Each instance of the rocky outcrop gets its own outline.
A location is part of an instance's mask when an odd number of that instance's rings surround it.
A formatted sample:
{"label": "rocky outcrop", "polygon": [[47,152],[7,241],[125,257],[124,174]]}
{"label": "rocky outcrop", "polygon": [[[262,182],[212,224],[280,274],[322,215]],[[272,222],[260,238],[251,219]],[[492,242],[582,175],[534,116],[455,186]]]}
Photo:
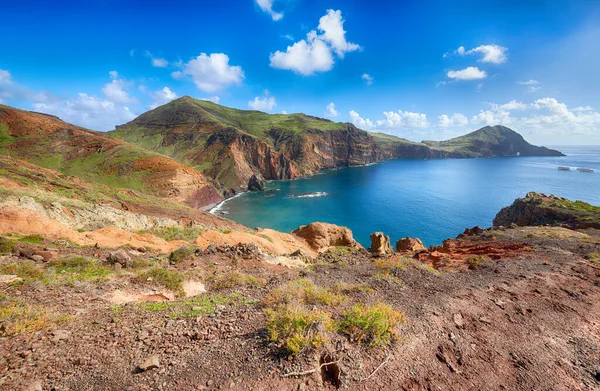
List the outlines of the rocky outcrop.
{"label": "rocky outcrop", "polygon": [[320,222],[315,222],[308,225],[302,226],[292,232],[292,235],[296,236],[305,240],[313,251],[322,252],[332,247],[336,246],[361,247],[353,238],[351,230],[345,227],[339,226],[332,224]]}
{"label": "rocky outcrop", "polygon": [[401,239],[396,242],[396,252],[411,252],[413,253],[427,250],[427,248],[423,245],[422,241],[418,238],[405,237]]}
{"label": "rocky outcrop", "polygon": [[380,256],[392,255],[394,252],[391,246],[390,241],[390,237],[385,235],[381,232],[376,232],[370,235],[371,245],[368,251],[375,255]]}
{"label": "rocky outcrop", "polygon": [[253,175],[250,179],[248,183],[248,190],[251,191],[264,191],[264,183],[258,179],[257,175]]}
{"label": "rocky outcrop", "polygon": [[572,228],[595,228],[600,229],[600,208],[581,201],[573,201],[552,195],[548,196],[540,193],[530,192],[524,198],[520,198],[514,201],[513,204],[500,210],[493,221],[494,226],[509,226],[513,224],[520,226],[563,225]]}

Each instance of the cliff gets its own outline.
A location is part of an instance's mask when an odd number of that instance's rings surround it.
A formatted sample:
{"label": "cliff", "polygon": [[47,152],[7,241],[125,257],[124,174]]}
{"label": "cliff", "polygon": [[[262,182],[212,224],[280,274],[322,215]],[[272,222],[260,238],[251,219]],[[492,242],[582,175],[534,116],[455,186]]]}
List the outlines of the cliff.
{"label": "cliff", "polygon": [[600,229],[600,207],[591,205],[581,201],[572,201],[565,198],[557,197],[552,195],[548,196],[538,193],[530,192],[524,198],[520,198],[514,201],[512,205],[504,208],[497,214],[493,221],[494,226],[507,226],[514,224],[521,226],[564,225],[573,228],[593,228]]}

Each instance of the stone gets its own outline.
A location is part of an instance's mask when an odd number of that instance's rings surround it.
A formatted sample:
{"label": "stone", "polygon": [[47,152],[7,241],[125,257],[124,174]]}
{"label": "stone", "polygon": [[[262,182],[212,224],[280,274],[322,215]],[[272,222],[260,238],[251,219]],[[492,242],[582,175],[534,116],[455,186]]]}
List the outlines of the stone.
{"label": "stone", "polygon": [[318,252],[323,252],[333,246],[341,246],[362,248],[353,238],[351,230],[345,227],[339,226],[332,224],[320,222],[313,222],[313,223],[300,227],[292,232],[292,235],[299,237],[305,240],[312,249]]}
{"label": "stone", "polygon": [[43,262],[44,260],[44,258],[42,256],[38,255],[32,255],[31,258],[33,260],[36,262]]}
{"label": "stone", "polygon": [[20,282],[22,281],[22,278],[21,278],[16,275],[0,275],[0,285],[9,285],[13,283]]}
{"label": "stone", "polygon": [[34,251],[33,255],[36,256],[40,256],[42,257],[44,262],[48,262],[58,258],[58,252],[56,251],[42,250],[37,250],[39,251]]}
{"label": "stone", "polygon": [[160,363],[159,358],[157,355],[153,355],[145,359],[138,367],[140,371],[147,371],[153,369],[159,368],[160,367]]}
{"label": "stone", "polygon": [[381,232],[376,232],[370,235],[371,243],[371,247],[368,249],[372,254],[380,256],[390,255],[394,253],[390,243],[390,238]]}
{"label": "stone", "polygon": [[131,259],[130,255],[124,250],[123,249],[119,249],[110,253],[107,258],[108,261],[112,264],[118,263],[125,267],[129,266]]}
{"label": "stone", "polygon": [[40,380],[36,380],[23,388],[23,391],[41,391],[43,390],[42,386],[42,382]]}
{"label": "stone", "polygon": [[251,191],[264,191],[264,183],[261,181],[259,179],[256,175],[252,175],[248,182],[248,190]]}
{"label": "stone", "polygon": [[598,381],[600,381],[600,367],[596,369],[595,375],[595,379]]}
{"label": "stone", "polygon": [[426,251],[427,249],[423,244],[421,240],[417,238],[406,237],[401,239],[396,242],[396,251],[399,252],[413,252],[413,253],[417,252]]}
{"label": "stone", "polygon": [[58,343],[69,338],[71,336],[71,332],[66,330],[56,330],[52,332],[53,337],[51,339],[54,343]]}
{"label": "stone", "polygon": [[461,328],[464,327],[464,320],[462,315],[458,313],[453,315],[453,320],[457,328]]}

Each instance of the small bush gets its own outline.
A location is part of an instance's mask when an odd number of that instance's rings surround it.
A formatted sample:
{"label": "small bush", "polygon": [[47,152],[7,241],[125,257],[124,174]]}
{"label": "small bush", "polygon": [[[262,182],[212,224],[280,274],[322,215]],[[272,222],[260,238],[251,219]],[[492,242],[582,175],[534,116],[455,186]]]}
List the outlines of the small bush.
{"label": "small bush", "polygon": [[311,280],[305,279],[293,281],[282,287],[275,288],[264,297],[262,303],[265,306],[273,306],[281,304],[288,304],[293,303],[315,305],[313,304],[334,305],[338,305],[344,302],[348,297],[341,294],[337,294],[327,289],[315,285]]}
{"label": "small bush", "polygon": [[259,278],[253,276],[248,274],[237,271],[232,271],[218,277],[211,285],[211,290],[220,290],[243,286],[263,286],[266,284],[266,280]]}
{"label": "small bush", "polygon": [[586,259],[593,263],[600,263],[600,255],[597,253],[589,253],[588,255],[587,253]]}
{"label": "small bush", "polygon": [[161,238],[167,241],[180,240],[190,242],[194,242],[203,230],[202,228],[196,227],[191,227],[187,226],[182,228],[178,227],[171,227],[157,228],[150,230],[140,231],[141,234],[147,233]]}
{"label": "small bush", "polygon": [[9,239],[4,238],[0,238],[0,255],[5,254],[10,254],[15,252],[16,246],[14,241]]}
{"label": "small bush", "polygon": [[142,269],[147,267],[150,266],[150,262],[147,260],[143,258],[136,258],[131,261],[130,267],[134,269]]}
{"label": "small bush", "polygon": [[50,319],[49,318],[46,311],[43,307],[33,306],[23,302],[4,300],[0,302],[0,336],[13,336],[24,333],[32,333],[40,330],[46,327]]}
{"label": "small bush", "polygon": [[321,311],[313,310],[310,311],[303,308],[291,308],[287,305],[276,309],[269,309],[265,310],[267,317],[267,327],[269,340],[276,343],[280,347],[285,349],[289,354],[296,355],[303,351],[313,348],[318,348],[324,345],[328,340],[326,333],[334,329],[333,322],[329,315]]}
{"label": "small bush", "polygon": [[40,281],[45,279],[46,277],[43,269],[39,268],[33,261],[20,261],[12,264],[4,265],[0,268],[0,273],[5,274],[12,274],[22,278],[25,283],[29,283],[35,281]]}
{"label": "small bush", "polygon": [[137,280],[143,282],[147,281],[149,279],[166,288],[172,291],[180,297],[186,295],[183,289],[184,275],[177,271],[156,267],[138,275]]}
{"label": "small bush", "polygon": [[465,258],[465,261],[468,266],[469,270],[478,270],[481,265],[486,263],[490,263],[492,261],[491,260],[488,256],[484,255],[470,255]]}
{"label": "small bush", "polygon": [[342,283],[337,283],[330,288],[330,292],[337,293],[346,294],[354,292],[375,293],[375,289],[372,288],[370,284],[366,283],[362,283],[354,285],[350,285]]}
{"label": "small bush", "polygon": [[43,243],[45,239],[44,238],[43,236],[36,234],[32,235],[29,235],[24,237],[18,240],[21,242],[33,244],[39,244]]}
{"label": "small bush", "polygon": [[405,322],[404,314],[394,310],[389,306],[383,303],[379,302],[372,306],[366,306],[363,304],[357,304],[351,309],[345,311],[342,316],[342,319],[339,325],[339,331],[347,335],[353,340],[360,344],[366,343],[370,346],[375,346],[388,343],[390,340],[397,339],[398,335],[396,328],[397,324]]}
{"label": "small bush", "polygon": [[201,249],[195,246],[183,246],[173,251],[169,256],[169,262],[173,264],[180,262],[191,257],[200,255]]}

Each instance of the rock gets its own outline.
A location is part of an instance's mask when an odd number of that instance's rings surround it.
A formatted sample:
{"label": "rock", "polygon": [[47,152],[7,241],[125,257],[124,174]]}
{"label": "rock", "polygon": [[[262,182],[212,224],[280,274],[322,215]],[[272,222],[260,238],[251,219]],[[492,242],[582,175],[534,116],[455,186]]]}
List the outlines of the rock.
{"label": "rock", "polygon": [[110,253],[107,258],[108,262],[112,264],[118,263],[125,267],[129,266],[131,259],[130,255],[124,250],[123,249],[119,249]]}
{"label": "rock", "polygon": [[320,222],[315,222],[308,225],[302,226],[292,232],[292,234],[305,240],[311,248],[318,252],[322,252],[333,246],[362,247],[353,238],[351,230],[345,227],[339,226],[332,224]]}
{"label": "rock", "polygon": [[0,285],[9,285],[16,282],[21,282],[22,280],[22,278],[21,278],[16,275],[0,275]]}
{"label": "rock", "polygon": [[36,380],[23,388],[23,391],[41,391],[43,390],[42,386],[42,382],[40,380]]}
{"label": "rock", "polygon": [[457,328],[461,328],[464,327],[464,320],[461,314],[458,313],[453,315],[453,320]]}
{"label": "rock", "polygon": [[248,182],[248,190],[251,191],[263,191],[264,189],[264,183],[258,179],[257,175],[252,175]]}
{"label": "rock", "polygon": [[596,369],[595,375],[595,379],[598,381],[600,381],[600,367]]}
{"label": "rock", "polygon": [[465,229],[463,233],[458,236],[460,238],[470,236],[475,236],[480,234],[484,232],[484,230],[478,226],[474,226],[476,227]]}
{"label": "rock", "polygon": [[40,256],[42,257],[44,262],[48,262],[58,258],[58,252],[56,251],[42,250],[36,250],[38,251],[34,251],[33,255],[36,256]]}
{"label": "rock", "polygon": [[371,243],[371,247],[367,250],[373,254],[380,256],[390,255],[394,253],[390,243],[390,238],[381,232],[376,232],[370,235]]}
{"label": "rock", "polygon": [[202,251],[199,247],[191,245],[187,245],[179,248],[170,253],[169,257],[169,261],[172,265],[182,261],[201,255]]}
{"label": "rock", "polygon": [[311,259],[310,255],[305,251],[301,249],[297,249],[297,250],[288,255],[291,257],[294,257],[299,258],[304,260]]}
{"label": "rock", "polygon": [[141,371],[147,371],[153,369],[159,368],[160,367],[160,363],[159,358],[156,354],[147,358],[137,367]]}
{"label": "rock", "polygon": [[31,258],[34,254],[34,250],[30,249],[19,249],[18,254],[21,257],[31,259]]}
{"label": "rock", "polygon": [[32,254],[31,259],[37,262],[43,262],[44,260],[44,258],[42,256],[38,255],[33,255]]}
{"label": "rock", "polygon": [[52,332],[53,337],[51,338],[52,342],[57,343],[67,339],[71,336],[71,332],[66,330],[56,330]]}
{"label": "rock", "polygon": [[406,237],[401,239],[396,242],[396,251],[399,252],[413,252],[413,253],[417,252],[426,251],[427,249],[423,244],[421,240],[417,238]]}

